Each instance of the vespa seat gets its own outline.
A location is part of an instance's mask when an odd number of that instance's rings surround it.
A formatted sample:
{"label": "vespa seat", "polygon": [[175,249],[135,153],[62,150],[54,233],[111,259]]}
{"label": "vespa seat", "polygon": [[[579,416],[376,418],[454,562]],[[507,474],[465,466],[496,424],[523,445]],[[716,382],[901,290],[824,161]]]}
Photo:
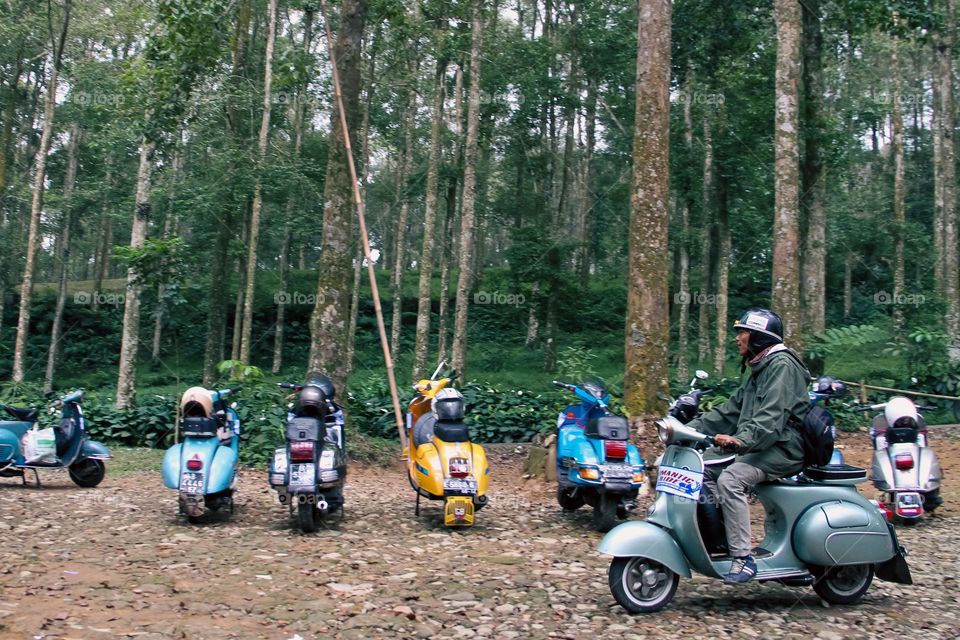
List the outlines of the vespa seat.
{"label": "vespa seat", "polygon": [[465,423],[461,421],[437,421],[434,430],[435,436],[442,441],[453,443],[469,442],[470,438],[469,429]]}
{"label": "vespa seat", "polygon": [[810,481],[821,484],[851,486],[867,481],[867,473],[866,469],[846,464],[838,465],[810,466],[805,468],[801,475]]}
{"label": "vespa seat", "polygon": [[4,405],[3,409],[17,420],[27,422],[36,422],[40,410],[31,408],[20,408]]}

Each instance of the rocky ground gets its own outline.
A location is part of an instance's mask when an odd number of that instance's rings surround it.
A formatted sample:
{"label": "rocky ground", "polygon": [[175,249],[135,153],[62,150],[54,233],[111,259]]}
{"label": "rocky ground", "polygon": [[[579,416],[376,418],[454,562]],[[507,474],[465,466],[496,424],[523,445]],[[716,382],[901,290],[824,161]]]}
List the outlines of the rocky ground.
{"label": "rocky ground", "polygon": [[[594,552],[601,535],[592,531],[589,509],[564,515],[554,502],[553,487],[521,477],[525,451],[516,446],[491,446],[493,485],[490,506],[478,514],[476,527],[466,531],[444,530],[438,507],[428,507],[418,519],[413,514],[413,495],[399,465],[386,469],[353,464],[348,481],[346,519],[313,535],[298,534],[260,471],[246,470],[241,475],[235,516],[193,527],[177,517],[175,495],[162,487],[158,472],[123,470],[123,451],[101,487],[93,490],[75,489],[65,474],[47,473],[43,489],[25,488],[7,479],[0,486],[0,638],[190,638],[256,638],[304,640],[322,636],[345,638],[526,638],[761,637],[829,639],[902,636],[944,638],[960,636],[957,577],[960,573],[960,497],[954,474],[960,455],[960,430],[942,430],[931,438],[947,472],[943,510],[917,526],[899,529],[916,583],[909,587],[876,581],[859,605],[826,607],[811,589],[754,584],[735,588],[701,577],[682,581],[672,605],[658,614],[631,617],[615,603],[607,586],[608,559]],[[844,439],[848,460],[863,463],[870,459],[865,433]]]}

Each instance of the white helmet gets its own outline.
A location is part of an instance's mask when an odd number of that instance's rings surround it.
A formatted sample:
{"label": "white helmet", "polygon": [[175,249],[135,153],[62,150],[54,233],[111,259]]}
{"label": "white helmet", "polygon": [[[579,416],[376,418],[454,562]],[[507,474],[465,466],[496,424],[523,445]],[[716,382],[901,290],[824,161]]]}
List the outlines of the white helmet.
{"label": "white helmet", "polygon": [[436,393],[432,401],[431,407],[438,420],[462,420],[464,416],[464,400],[462,394],[454,388],[445,388]]}
{"label": "white helmet", "polygon": [[912,401],[905,397],[893,397],[886,404],[884,415],[887,422],[888,428],[902,428],[904,427],[917,428],[919,421],[919,417],[916,407]]}

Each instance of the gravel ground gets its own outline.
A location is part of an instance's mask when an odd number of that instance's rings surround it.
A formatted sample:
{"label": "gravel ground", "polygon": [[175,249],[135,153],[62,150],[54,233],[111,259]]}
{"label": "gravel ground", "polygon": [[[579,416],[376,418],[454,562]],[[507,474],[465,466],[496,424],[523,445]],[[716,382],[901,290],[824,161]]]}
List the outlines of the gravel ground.
{"label": "gravel ground", "polygon": [[[913,527],[899,528],[916,584],[909,587],[876,581],[859,605],[826,607],[811,589],[756,584],[734,587],[700,577],[681,581],[675,600],[659,614],[631,617],[615,604],[606,583],[608,559],[594,552],[601,535],[592,531],[589,509],[564,515],[554,503],[553,487],[522,477],[523,447],[491,446],[493,485],[490,507],[480,512],[473,530],[445,531],[439,508],[429,505],[418,519],[413,514],[413,495],[399,465],[388,469],[352,464],[348,478],[346,519],[310,536],[298,534],[260,471],[246,470],[240,476],[236,515],[195,527],[176,517],[175,494],[163,488],[158,472],[109,473],[102,487],[92,490],[75,489],[65,474],[47,473],[43,489],[23,488],[10,479],[0,483],[0,529],[8,543],[0,549],[0,638],[188,638],[192,640],[227,638],[311,639],[319,636],[345,638],[628,638],[692,636],[824,639],[906,636],[941,639],[960,636],[957,578],[960,573],[960,495],[949,485],[960,449],[956,432],[937,432],[932,439],[948,473],[943,511]],[[864,462],[869,455],[863,434],[845,441],[848,460]]]}

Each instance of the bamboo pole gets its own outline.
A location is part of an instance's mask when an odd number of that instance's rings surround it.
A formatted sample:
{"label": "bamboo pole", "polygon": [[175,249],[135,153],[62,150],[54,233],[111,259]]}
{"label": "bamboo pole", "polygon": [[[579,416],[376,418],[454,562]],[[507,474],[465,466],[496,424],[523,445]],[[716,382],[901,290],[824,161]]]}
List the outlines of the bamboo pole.
{"label": "bamboo pole", "polygon": [[328,13],[326,0],[321,0],[321,6],[327,43],[328,54],[331,62],[334,93],[338,108],[340,121],[352,184],[354,200],[358,217],[364,255],[367,262],[368,272],[380,339],[387,371],[396,424],[400,439],[402,450],[407,452],[407,445],[403,419],[395,380],[394,369],[388,343],[378,289],[365,220],[365,208],[360,189],[350,138],[350,133],[346,118]]}
{"label": "bamboo pole", "polygon": [[865,384],[863,381],[856,383],[844,381],[840,380],[846,385],[852,387],[860,387],[861,391],[861,401],[866,403],[866,398],[865,390],[869,389],[881,391],[900,393],[907,395],[926,397],[937,399],[960,401],[960,397],[934,394],[924,392],[912,391],[884,387]]}

